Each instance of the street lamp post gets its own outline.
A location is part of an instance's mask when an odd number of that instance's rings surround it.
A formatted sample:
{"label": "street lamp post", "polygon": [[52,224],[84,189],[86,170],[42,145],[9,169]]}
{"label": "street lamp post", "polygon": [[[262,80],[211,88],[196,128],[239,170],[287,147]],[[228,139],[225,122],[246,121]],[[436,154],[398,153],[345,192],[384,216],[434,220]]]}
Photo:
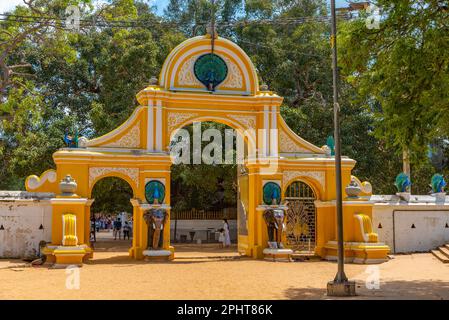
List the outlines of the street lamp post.
{"label": "street lamp post", "polygon": [[335,157],[336,191],[337,234],[338,250],[338,270],[334,280],[327,283],[327,295],[332,296],[351,296],[355,295],[355,282],[349,281],[344,272],[344,249],[343,226],[342,186],[341,169],[341,146],[340,131],[339,114],[340,108],[338,102],[338,81],[337,58],[337,45],[336,36],[337,32],[335,0],[331,0],[331,35],[332,57],[333,85],[333,100],[334,122]]}

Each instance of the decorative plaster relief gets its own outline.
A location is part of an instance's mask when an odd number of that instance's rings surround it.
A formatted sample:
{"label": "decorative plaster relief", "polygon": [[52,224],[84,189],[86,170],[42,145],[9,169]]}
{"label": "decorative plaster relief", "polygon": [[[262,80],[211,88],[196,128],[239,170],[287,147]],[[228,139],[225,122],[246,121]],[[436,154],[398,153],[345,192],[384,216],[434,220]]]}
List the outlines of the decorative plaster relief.
{"label": "decorative plaster relief", "polygon": [[[196,77],[194,73],[194,65],[200,54],[192,56],[185,61],[179,69],[178,74],[178,85],[181,86],[204,87],[201,83]],[[225,61],[228,68],[228,75],[224,82],[219,86],[220,88],[239,89],[243,87],[243,76],[238,67],[232,60],[225,56],[219,56]]]}
{"label": "decorative plaster relief", "polygon": [[229,117],[234,119],[241,123],[246,128],[244,128],[245,130],[250,129],[255,129],[256,127],[256,117],[254,116],[238,115],[234,114],[230,114]]}
{"label": "decorative plaster relief", "polygon": [[280,152],[293,152],[310,153],[310,151],[302,147],[295,142],[285,131],[281,130],[280,130],[279,134],[280,142]]}
{"label": "decorative plaster relief", "polygon": [[243,77],[239,69],[235,63],[230,59],[227,57],[222,57],[223,59],[226,63],[228,67],[228,75],[224,82],[220,85],[220,88],[241,89],[243,86]]}
{"label": "decorative plaster relief", "polygon": [[322,171],[284,171],[283,174],[283,182],[284,186],[295,179],[302,177],[308,177],[313,179],[320,183],[321,186],[324,190],[325,184],[325,173]]}
{"label": "decorative plaster relief", "polygon": [[138,121],[128,132],[119,139],[116,141],[102,145],[105,147],[109,147],[130,148],[139,148],[140,146],[140,121]]}
{"label": "decorative plaster relief", "polygon": [[201,87],[203,86],[195,76],[194,73],[194,65],[199,55],[193,55],[185,62],[183,64],[179,70],[178,73],[178,85],[183,86],[190,86]]}
{"label": "decorative plaster relief", "polygon": [[171,133],[171,131],[178,128],[178,125],[193,117],[197,116],[198,114],[189,113],[185,112],[169,112],[167,116],[167,122],[168,132]]}
{"label": "decorative plaster relief", "polygon": [[139,187],[139,169],[137,168],[132,168],[112,167],[93,167],[89,168],[89,184],[90,188],[91,188],[94,181],[99,177],[105,176],[110,173],[117,172],[115,173],[120,173],[127,176],[135,183],[136,187]]}

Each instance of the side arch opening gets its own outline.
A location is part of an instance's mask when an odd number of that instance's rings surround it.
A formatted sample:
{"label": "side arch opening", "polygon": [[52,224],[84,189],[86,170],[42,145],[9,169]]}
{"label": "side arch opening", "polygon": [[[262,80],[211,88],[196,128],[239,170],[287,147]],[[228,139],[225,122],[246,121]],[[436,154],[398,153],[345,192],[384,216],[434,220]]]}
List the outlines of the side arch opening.
{"label": "side arch opening", "polygon": [[92,187],[91,193],[91,197],[94,201],[90,209],[90,242],[96,254],[100,252],[100,258],[108,259],[115,257],[124,255],[128,256],[128,251],[132,244],[133,234],[133,207],[130,201],[133,197],[134,191],[130,183],[121,177],[115,176],[108,176],[98,179]]}
{"label": "side arch opening", "polygon": [[313,252],[316,245],[316,208],[314,203],[317,198],[314,189],[309,184],[302,180],[297,180],[290,183],[284,194],[284,198],[288,203],[286,230],[287,234],[287,246],[291,248],[295,251],[302,251]]}

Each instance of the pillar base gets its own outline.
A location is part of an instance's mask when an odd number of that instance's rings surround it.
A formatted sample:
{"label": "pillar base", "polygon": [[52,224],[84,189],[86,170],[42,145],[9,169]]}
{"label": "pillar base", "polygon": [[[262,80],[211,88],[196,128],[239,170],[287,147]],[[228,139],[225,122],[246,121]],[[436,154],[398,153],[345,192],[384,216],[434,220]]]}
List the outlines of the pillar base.
{"label": "pillar base", "polygon": [[264,258],[265,260],[276,261],[286,261],[290,262],[293,261],[292,258],[293,251],[290,249],[275,249],[267,248],[263,250]]}
{"label": "pillar base", "polygon": [[[369,264],[377,264],[382,263],[388,261],[388,254],[390,250],[388,246],[383,243],[379,242],[372,243],[364,242],[344,242],[344,263]],[[333,261],[337,261],[338,251],[337,241],[328,241],[324,247],[326,253],[324,257],[326,260]]]}
{"label": "pillar base", "polygon": [[92,254],[92,249],[86,245],[72,246],[58,246],[50,245],[44,248],[43,253],[47,256],[46,263],[52,263],[51,268],[64,268],[71,265],[82,266],[84,261],[86,257]]}
{"label": "pillar base", "polygon": [[342,282],[330,281],[327,285],[327,296],[343,297],[356,296],[355,287],[355,282],[353,281],[346,281]]}
{"label": "pillar base", "polygon": [[169,261],[171,260],[172,252],[168,250],[147,250],[143,251],[144,260],[147,261]]}

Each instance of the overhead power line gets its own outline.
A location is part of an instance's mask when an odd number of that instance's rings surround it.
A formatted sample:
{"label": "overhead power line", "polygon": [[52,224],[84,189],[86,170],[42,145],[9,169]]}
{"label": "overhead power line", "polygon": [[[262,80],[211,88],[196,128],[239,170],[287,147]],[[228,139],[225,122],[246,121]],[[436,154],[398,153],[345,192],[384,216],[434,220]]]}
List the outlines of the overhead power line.
{"label": "overhead power line", "polygon": [[[141,20],[107,20],[102,17],[94,18],[88,19],[84,18],[79,20],[80,27],[98,27],[127,28],[141,28],[159,26],[182,26],[183,24],[167,21],[161,19]],[[249,20],[240,20],[228,22],[222,22],[217,25],[220,27],[235,27],[251,25],[293,25],[311,23],[330,22],[330,16],[326,15],[322,15],[320,16],[296,17],[291,18],[285,17],[271,19]],[[13,14],[0,14],[0,21],[9,22],[17,22],[26,24],[41,23],[47,23],[48,25],[63,28],[69,28],[66,24],[66,18],[43,16],[15,15]],[[192,23],[192,26],[205,26],[209,24],[208,20]],[[351,18],[351,16],[347,14],[343,13],[339,14],[339,18],[347,20]]]}

